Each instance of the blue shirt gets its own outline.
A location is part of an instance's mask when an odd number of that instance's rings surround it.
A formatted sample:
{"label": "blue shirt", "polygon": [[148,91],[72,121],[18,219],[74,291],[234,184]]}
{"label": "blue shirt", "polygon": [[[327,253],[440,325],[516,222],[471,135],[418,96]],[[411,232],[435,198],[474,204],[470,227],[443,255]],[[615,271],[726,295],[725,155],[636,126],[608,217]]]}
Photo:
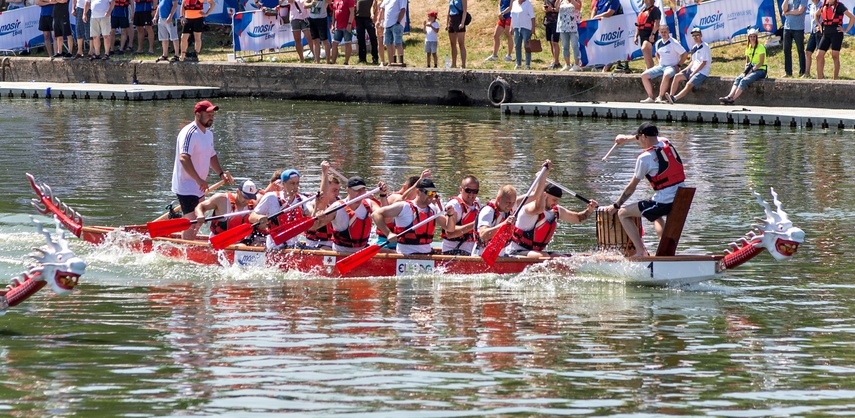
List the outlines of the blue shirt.
{"label": "blue shirt", "polygon": [[135,2],[135,12],[140,12],[153,11],[154,3],[152,2]]}
{"label": "blue shirt", "polygon": [[114,6],[113,11],[112,9],[111,17],[123,17],[127,18],[129,16],[128,11],[128,6]]}
{"label": "blue shirt", "polygon": [[50,5],[46,6],[40,6],[40,16],[52,16],[53,10],[55,5]]}
{"label": "blue shirt", "polygon": [[612,16],[620,14],[621,7],[620,0],[597,0],[596,11],[595,16],[606,12],[609,10],[614,10],[615,12]]}
{"label": "blue shirt", "polygon": [[[509,9],[511,5],[511,0],[500,0],[500,12],[504,10]],[[509,12],[504,14],[501,16],[505,19],[511,18],[510,17],[510,11],[507,11]]]}
{"label": "blue shirt", "polygon": [[165,19],[172,14],[173,19],[178,19],[179,7],[176,7],[175,10],[172,10],[173,0],[159,0],[158,9],[158,15]]}
{"label": "blue shirt", "polygon": [[804,31],[805,27],[805,13],[807,13],[807,4],[808,0],[784,0],[788,2],[789,11],[793,11],[802,6],[805,10],[803,14],[797,15],[789,15],[784,16],[784,30],[791,30]]}
{"label": "blue shirt", "polygon": [[462,0],[449,0],[449,15],[455,15],[460,14],[463,10],[462,4]]}

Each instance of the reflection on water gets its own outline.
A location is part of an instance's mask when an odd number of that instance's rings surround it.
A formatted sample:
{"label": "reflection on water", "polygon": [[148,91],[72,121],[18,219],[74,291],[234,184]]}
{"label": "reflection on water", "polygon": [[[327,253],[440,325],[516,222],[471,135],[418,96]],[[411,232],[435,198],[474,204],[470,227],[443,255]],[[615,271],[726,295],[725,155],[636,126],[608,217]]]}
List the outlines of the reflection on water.
{"label": "reflection on water", "polygon": [[[635,288],[620,280],[633,274],[629,266],[574,265],[575,276],[557,275],[554,269],[535,268],[516,276],[448,276],[333,280],[274,270],[192,265],[153,254],[129,254],[119,242],[97,248],[75,240],[71,247],[90,264],[73,297],[57,298],[46,290],[1,318],[0,411],[13,416],[211,415],[250,416],[342,414],[436,416],[521,414],[782,416],[844,414],[852,410],[853,334],[851,253],[852,153],[847,133],[717,126],[674,125],[660,127],[686,159],[690,183],[698,189],[680,247],[686,251],[716,253],[751,229],[752,218],[763,214],[748,190],[775,187],[786,210],[808,237],[793,262],[778,264],[765,254],[713,283],[687,290]],[[545,157],[557,162],[554,179],[602,203],[615,199],[629,180],[637,148],[622,147],[606,162],[600,161],[616,133],[631,132],[637,122],[505,117],[492,110],[222,99],[214,128],[220,160],[236,175],[265,181],[274,170],[288,165],[302,170],[304,191],[317,187],[319,161],[327,159],[343,172],[397,183],[425,168],[432,168],[444,195],[452,195],[461,176],[472,173],[480,178],[485,201],[505,182],[524,189]],[[30,171],[94,224],[130,224],[152,220],[172,197],[169,190],[175,135],[189,117],[190,102],[114,103],[19,101],[5,101],[0,124],[6,134],[0,187],[10,199],[0,200],[0,276],[10,278],[27,268],[26,254],[42,241],[28,221],[30,192],[22,174]],[[576,252],[593,249],[593,224],[560,227],[555,247]],[[565,198],[566,206],[580,209],[583,203]]]}

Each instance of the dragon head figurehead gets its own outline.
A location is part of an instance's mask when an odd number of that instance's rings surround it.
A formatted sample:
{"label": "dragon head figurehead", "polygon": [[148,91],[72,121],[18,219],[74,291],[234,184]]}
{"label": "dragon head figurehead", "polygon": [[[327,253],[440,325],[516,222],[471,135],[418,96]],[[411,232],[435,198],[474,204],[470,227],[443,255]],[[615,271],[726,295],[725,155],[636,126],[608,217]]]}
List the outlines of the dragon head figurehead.
{"label": "dragon head figurehead", "polygon": [[34,248],[38,253],[30,256],[38,263],[29,270],[28,275],[35,280],[45,280],[57,295],[68,295],[77,284],[79,278],[85,271],[86,263],[74,254],[65,238],[65,231],[61,229],[59,220],[56,224],[57,239],[53,240],[50,232],[46,231],[42,223],[34,219],[38,232],[46,237],[47,245],[46,249]]}
{"label": "dragon head figurehead", "polygon": [[759,222],[752,225],[757,232],[751,231],[741,239],[741,245],[734,242],[730,244],[733,251],[729,251],[722,261],[723,268],[733,268],[751,259],[765,249],[777,260],[789,259],[797,252],[799,244],[803,242],[805,237],[804,231],[797,227],[794,227],[787,214],[782,209],[782,205],[775,190],[770,188],[775,210],[764,200],[760,194],[752,190],[752,194],[756,197],[759,204],[763,206],[766,217],[765,219],[755,218]]}

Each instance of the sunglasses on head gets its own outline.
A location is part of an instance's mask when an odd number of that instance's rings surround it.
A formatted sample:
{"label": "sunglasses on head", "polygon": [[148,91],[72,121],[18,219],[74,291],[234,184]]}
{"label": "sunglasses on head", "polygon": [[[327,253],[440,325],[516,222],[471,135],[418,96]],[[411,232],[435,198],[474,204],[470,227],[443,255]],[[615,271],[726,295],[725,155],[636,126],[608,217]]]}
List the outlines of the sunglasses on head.
{"label": "sunglasses on head", "polygon": [[479,189],[477,189],[463,188],[463,191],[468,194],[476,194],[476,196],[479,192]]}

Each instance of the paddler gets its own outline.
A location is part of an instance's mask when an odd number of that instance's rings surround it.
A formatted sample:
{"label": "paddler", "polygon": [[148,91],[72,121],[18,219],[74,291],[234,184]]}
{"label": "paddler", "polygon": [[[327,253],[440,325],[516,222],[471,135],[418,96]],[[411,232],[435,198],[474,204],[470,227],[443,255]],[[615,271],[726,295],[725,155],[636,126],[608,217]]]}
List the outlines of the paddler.
{"label": "paddler", "polygon": [[[405,183],[401,186],[400,190],[392,193],[387,196],[387,200],[388,204],[383,206],[385,206],[405,200],[411,200],[415,199],[418,193],[416,187],[416,183],[423,178],[431,178],[431,169],[424,169],[420,176],[410,176]],[[377,244],[389,249],[394,249],[397,243],[387,243],[387,238],[382,231],[378,229],[376,230],[378,237]],[[387,225],[390,230],[394,229],[394,223],[392,217],[385,220]]]}
{"label": "paddler", "polygon": [[513,210],[518,205],[517,193],[516,189],[511,185],[505,185],[498,191],[495,199],[490,201],[482,207],[478,214],[477,233],[478,240],[482,247],[485,243],[490,241],[499,230],[505,222],[513,225],[516,219],[513,215]]}
{"label": "paddler", "polygon": [[476,243],[475,230],[478,213],[481,208],[481,203],[477,196],[480,191],[480,184],[477,178],[471,174],[463,178],[459,190],[459,195],[452,197],[447,203],[454,211],[452,221],[455,225],[454,232],[450,232],[443,229],[441,234],[442,240],[442,253],[446,255],[471,255]]}
{"label": "paddler", "polygon": [[[650,122],[644,122],[639,126],[636,135],[618,134],[614,143],[621,144],[635,140],[644,151],[636,158],[635,171],[631,180],[615,203],[607,211],[612,214],[617,213],[624,230],[637,250],[629,257],[637,257],[649,255],[633,218],[642,216],[654,223],[657,235],[661,236],[665,223],[663,217],[670,212],[678,188],[684,186],[685,174],[682,161],[677,151],[667,139],[658,136],[658,128]],[[639,182],[646,177],[655,191],[652,199],[642,200],[632,204],[624,205],[633,194]]]}
{"label": "paddler", "polygon": [[324,216],[320,216],[328,207],[338,201],[341,190],[341,184],[339,179],[334,176],[329,176],[329,171],[330,165],[326,160],[321,163],[322,174],[321,179],[322,188],[319,196],[313,201],[308,203],[307,207],[312,216],[319,216],[310,229],[305,232],[307,249],[328,250],[332,250],[333,244],[333,230],[329,223],[333,215]]}
{"label": "paddler", "polygon": [[[431,245],[437,225],[453,233],[455,225],[451,218],[454,211],[451,207],[445,208],[445,213],[423,226],[405,234],[399,236],[399,234],[419,222],[439,213],[437,205],[442,204],[433,181],[429,178],[423,178],[416,183],[417,193],[415,199],[401,201],[374,211],[371,216],[376,227],[388,238],[388,242],[397,242],[396,251],[401,254],[407,255],[432,253]],[[392,218],[395,226],[391,232],[385,222],[385,218]]]}
{"label": "paddler", "polygon": [[[277,193],[265,193],[257,205],[249,220],[251,223],[261,222],[260,229],[265,229],[293,222],[301,219],[309,214],[306,204],[310,198],[299,193],[301,174],[295,169],[285,169],[280,176],[279,183],[281,190]],[[266,241],[267,249],[294,248],[298,246],[298,237],[294,237],[281,245],[276,245],[268,234]],[[272,219],[267,218],[284,209],[301,202],[305,203]]]}
{"label": "paddler", "polygon": [[553,164],[547,159],[542,165],[547,168],[545,173],[540,178],[531,197],[529,202],[524,205],[515,222],[512,239],[505,249],[505,253],[512,256],[537,257],[550,254],[544,250],[551,240],[553,236],[559,220],[572,223],[581,223],[588,219],[595,210],[599,203],[592,199],[584,212],[572,212],[558,204],[563,193],[559,187],[551,184],[547,185],[546,180]]}
{"label": "paddler", "polygon": [[[378,201],[368,198],[354,202],[346,207],[331,214],[333,218],[329,224],[333,230],[333,249],[338,252],[353,253],[367,247],[372,227],[371,214],[388,204],[388,189],[385,182],[380,181],[376,187],[380,188]],[[366,183],[361,177],[356,176],[348,179],[346,186],[347,200],[352,200],[365,193]],[[340,200],[333,205],[343,204],[344,200]]]}
{"label": "paddler", "polygon": [[[197,218],[205,218],[206,212],[213,211],[212,216],[217,216],[237,212],[254,209],[257,196],[258,190],[254,182],[246,179],[234,193],[229,192],[223,193],[218,193],[201,202],[195,209],[195,214]],[[249,214],[241,216],[234,216],[218,220],[212,221],[210,225],[211,234],[212,236],[242,224],[248,222]],[[202,223],[200,222],[193,225],[190,229],[195,237]]]}
{"label": "paddler", "polygon": [[[228,184],[234,184],[234,180],[229,172],[224,170],[221,166],[214,148],[213,133],[210,129],[214,121],[214,112],[218,111],[219,107],[214,105],[208,100],[197,102],[194,108],[194,121],[182,128],[177,137],[175,158],[172,179],[172,192],[176,194],[184,216],[192,221],[196,219],[195,208],[203,198],[208,186],[206,178],[211,168],[217,175]],[[182,233],[185,239],[191,239],[196,233],[188,229]]]}

